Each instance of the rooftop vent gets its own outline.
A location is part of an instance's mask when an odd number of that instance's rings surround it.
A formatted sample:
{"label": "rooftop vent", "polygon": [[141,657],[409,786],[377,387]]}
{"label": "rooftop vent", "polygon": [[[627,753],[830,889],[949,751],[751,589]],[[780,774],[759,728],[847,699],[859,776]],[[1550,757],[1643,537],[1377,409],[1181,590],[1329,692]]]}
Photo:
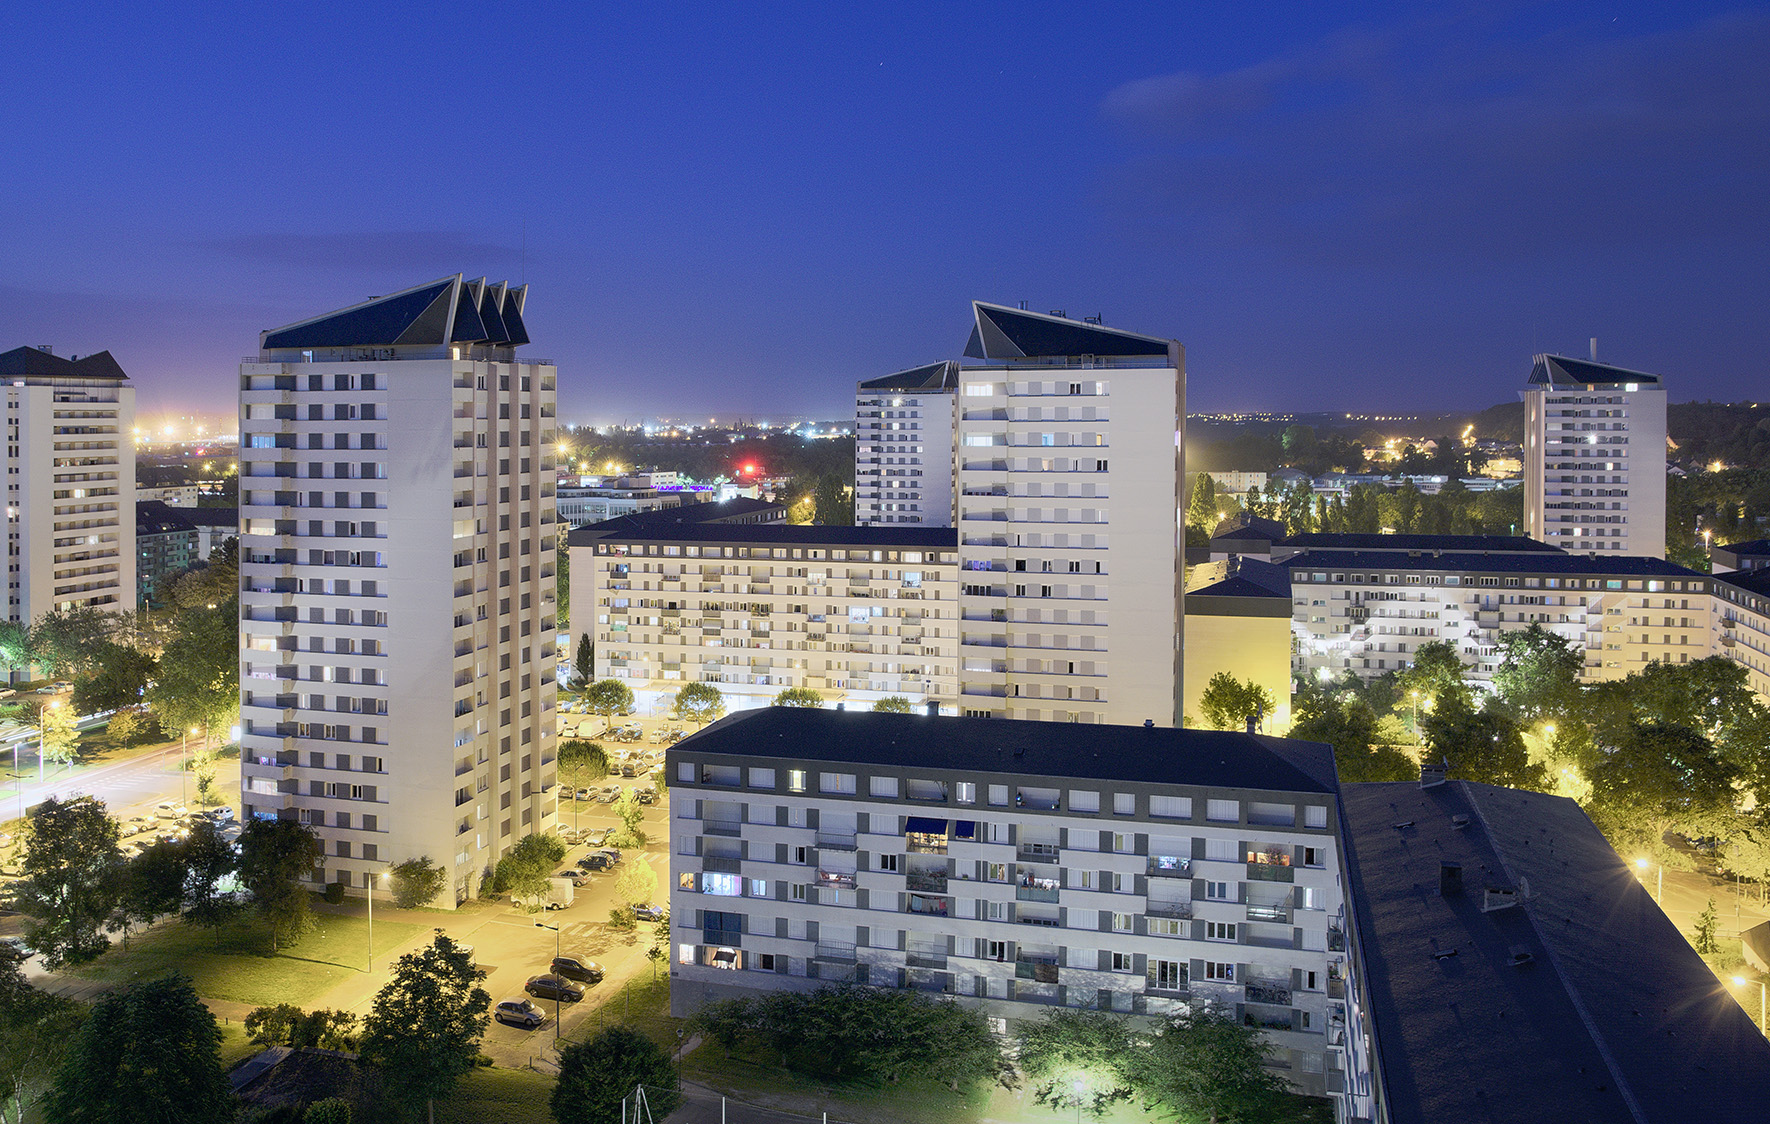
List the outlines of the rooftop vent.
{"label": "rooftop vent", "polygon": [[1487,887],[1484,892],[1481,910],[1485,913],[1504,909],[1516,906],[1519,902],[1519,895],[1516,890],[1503,888]]}
{"label": "rooftop vent", "polygon": [[1415,825],[1415,821],[1410,820],[1393,823],[1392,827],[1397,830],[1403,830],[1411,828]]}
{"label": "rooftop vent", "polygon": [[53,349],[52,345],[36,345],[37,350],[49,354],[53,355]]}
{"label": "rooftop vent", "polygon": [[1439,950],[1432,952],[1432,958],[1436,961],[1442,962],[1458,956],[1458,950],[1454,948],[1446,950]]}
{"label": "rooftop vent", "polygon": [[1513,967],[1523,967],[1534,962],[1534,956],[1524,945],[1512,945],[1509,949],[1509,961]]}
{"label": "rooftop vent", "polygon": [[1437,763],[1423,763],[1421,767],[1420,780],[1422,789],[1442,785],[1445,781],[1448,764],[1442,757]]}
{"label": "rooftop vent", "polygon": [[1460,830],[1467,828],[1470,822],[1470,817],[1466,814],[1456,814],[1451,816],[1451,822],[1454,829]]}

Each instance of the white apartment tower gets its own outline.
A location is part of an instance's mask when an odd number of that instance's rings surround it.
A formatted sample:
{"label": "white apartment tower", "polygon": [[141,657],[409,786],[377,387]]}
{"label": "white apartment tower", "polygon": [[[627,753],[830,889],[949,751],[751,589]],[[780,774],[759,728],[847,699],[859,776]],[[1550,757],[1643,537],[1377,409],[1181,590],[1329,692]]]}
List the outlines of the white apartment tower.
{"label": "white apartment tower", "polygon": [[298,819],[323,837],[326,860],[315,881],[342,883],[358,892],[389,865],[425,855],[449,871],[453,891],[440,906],[477,894],[483,873],[522,836],[552,828],[554,809],[555,551],[554,473],[556,369],[549,361],[519,358],[527,291],[455,276],[262,334],[260,360],[241,364],[241,604],[242,801],[246,815]]}
{"label": "white apartment tower", "polygon": [[0,377],[5,383],[6,491],[8,586],[7,620],[29,624],[51,611],[86,607],[132,611],[136,608],[135,479],[133,437],[134,389],[108,351],[77,358],[57,358],[48,347],[21,347],[0,355]]}
{"label": "white apartment tower", "polygon": [[956,405],[959,363],[942,361],[858,384],[855,429],[855,525],[862,526],[907,524],[928,527],[951,527],[955,520],[955,473]]}
{"label": "white apartment tower", "polygon": [[981,362],[959,369],[957,464],[961,631],[960,708],[969,715],[1131,725],[1181,726],[1183,434],[1185,407],[1184,351],[1179,343],[1074,320],[977,302],[966,357]]}
{"label": "white apartment tower", "polygon": [[1525,534],[1572,552],[1664,557],[1666,545],[1666,394],[1660,376],[1597,363],[1592,361],[1545,354],[1535,357],[1528,388],[1521,392],[1526,411],[1524,440]]}

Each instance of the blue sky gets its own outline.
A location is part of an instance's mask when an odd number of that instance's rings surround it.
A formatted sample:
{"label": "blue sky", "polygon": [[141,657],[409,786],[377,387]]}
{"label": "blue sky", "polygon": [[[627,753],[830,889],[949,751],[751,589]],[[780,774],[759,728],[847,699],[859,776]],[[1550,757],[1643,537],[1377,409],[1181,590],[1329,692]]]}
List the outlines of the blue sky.
{"label": "blue sky", "polygon": [[1770,9],[1689,2],[1586,4],[309,5],[37,5],[9,15],[10,62],[0,73],[0,120],[10,141],[10,174],[0,178],[0,347],[51,342],[62,355],[110,348],[137,380],[142,410],[230,411],[236,365],[263,329],[457,271],[530,282],[531,351],[558,361],[567,419],[845,413],[854,381],[958,353],[973,298],[1065,311],[1186,343],[1193,409],[1451,409],[1512,400],[1536,350],[1582,353],[1595,335],[1604,360],[1664,373],[1674,400],[1763,397],[1770,225]]}

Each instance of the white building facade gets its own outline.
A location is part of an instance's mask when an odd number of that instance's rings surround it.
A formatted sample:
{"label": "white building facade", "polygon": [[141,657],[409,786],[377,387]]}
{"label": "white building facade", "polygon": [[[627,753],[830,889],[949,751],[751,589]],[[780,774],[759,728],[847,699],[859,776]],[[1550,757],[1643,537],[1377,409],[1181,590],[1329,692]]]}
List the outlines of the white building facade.
{"label": "white building facade", "polygon": [[1098,723],[1180,725],[1184,566],[1182,558],[1184,362],[1181,344],[1064,318],[978,303],[967,356],[982,361],[959,371],[958,525],[961,566],[961,707],[969,715]]}
{"label": "white building facade", "polygon": [[0,377],[5,383],[6,493],[8,620],[28,624],[53,611],[88,607],[109,611],[134,611],[137,599],[135,522],[134,389],[108,351],[73,359],[58,358],[47,348],[22,347],[0,355]]}
{"label": "white building facade", "polygon": [[957,713],[958,564],[955,534],[943,528],[810,526],[777,524],[676,524],[624,519],[610,525],[579,528],[569,535],[573,647],[586,632],[594,639],[596,677],[621,679],[634,690],[642,709],[662,709],[686,681],[717,684],[732,710],[768,705],[788,686],[816,689],[833,704],[865,708],[885,697],[904,696],[918,709]]}
{"label": "white building facade", "polygon": [[1347,1086],[1344,1038],[1344,905],[1339,872],[1337,790],[1325,747],[1238,734],[852,713],[775,708],[728,718],[669,751],[672,819],[672,1008],[681,1017],[718,998],[849,982],[926,991],[981,1008],[1001,1034],[1058,1006],[1156,1016],[1215,1000],[1266,1033],[1287,1081],[1316,1096]]}
{"label": "white building facade", "polygon": [[457,276],[263,334],[260,361],[241,364],[241,797],[245,815],[298,819],[321,835],[327,859],[314,880],[342,883],[357,893],[389,865],[426,855],[451,875],[443,906],[477,895],[482,875],[520,837],[549,829],[554,821],[555,555],[554,473],[556,370],[548,361],[519,359],[526,292]]}
{"label": "white building facade", "polygon": [[855,429],[855,525],[860,526],[914,525],[928,527],[952,527],[954,522],[957,362],[943,361],[858,384]]}
{"label": "white building facade", "polygon": [[1666,391],[1657,375],[1544,353],[1535,357],[1528,388],[1520,393],[1525,403],[1524,468],[1524,532],[1530,537],[1578,553],[1664,557],[1666,545]]}

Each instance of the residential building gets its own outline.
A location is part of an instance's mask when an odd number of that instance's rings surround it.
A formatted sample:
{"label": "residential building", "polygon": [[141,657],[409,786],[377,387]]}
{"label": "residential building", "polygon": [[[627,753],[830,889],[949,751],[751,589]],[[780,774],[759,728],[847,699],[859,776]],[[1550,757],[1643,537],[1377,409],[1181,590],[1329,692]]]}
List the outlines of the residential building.
{"label": "residential building", "polygon": [[483,875],[520,837],[551,828],[555,813],[555,366],[523,355],[527,290],[454,276],[262,334],[258,359],[242,363],[240,404],[242,800],[245,816],[296,819],[313,827],[325,843],[325,867],[313,876],[359,892],[391,864],[427,855],[446,869],[450,885],[436,904],[449,906],[477,893]]}
{"label": "residential building", "polygon": [[1539,624],[1585,651],[1584,682],[1621,678],[1653,661],[1686,663],[1709,655],[1710,578],[1659,558],[1551,553],[1488,554],[1310,550],[1284,560],[1292,580],[1295,673],[1338,677],[1349,671],[1366,680],[1409,666],[1422,643],[1447,640],[1457,646],[1471,680],[1488,680],[1499,666],[1498,637]]}
{"label": "residential building", "polygon": [[1282,541],[1287,534],[1283,521],[1252,515],[1244,511],[1225,517],[1211,533],[1209,561],[1222,562],[1237,558],[1248,557],[1270,561],[1273,551],[1273,544]]}
{"label": "residential building", "polygon": [[[1762,998],[1754,982],[1732,996],[1638,879],[1631,862],[1615,853],[1574,800],[1441,778],[1438,772],[1425,783],[1349,784],[1342,789],[1347,896],[1352,904],[1349,1016],[1363,1016],[1370,1036],[1368,1118],[1380,1124],[1678,1124],[1694,1120],[1740,1124],[1761,1120],[1770,1097],[1770,1047],[1754,1022]],[[1349,1022],[1345,1036],[1350,1050],[1366,1049]],[[1363,1079],[1356,1059],[1348,1073]]]}
{"label": "residential building", "polygon": [[1569,553],[1559,547],[1521,536],[1492,535],[1331,533],[1311,532],[1285,536],[1271,544],[1270,561],[1281,562],[1308,550],[1334,550],[1364,552],[1390,552],[1418,556],[1447,554],[1557,556]]}
{"label": "residential building", "polygon": [[158,593],[162,581],[182,573],[205,556],[198,553],[199,530],[185,516],[188,510],[179,510],[159,501],[137,501],[135,531],[137,550],[137,601],[142,608],[162,608],[165,603]]}
{"label": "residential building", "polygon": [[1268,488],[1268,473],[1261,471],[1241,471],[1213,471],[1206,473],[1212,480],[1218,495],[1226,493],[1241,496],[1245,495],[1252,489],[1257,489],[1263,492]]}
{"label": "residential building", "polygon": [[136,608],[135,475],[133,439],[134,389],[109,351],[63,359],[46,347],[22,347],[0,354],[0,380],[5,386],[7,561],[7,620],[30,624],[51,611],[89,607],[109,611],[132,611]]}
{"label": "residential building", "polygon": [[716,683],[731,709],[768,705],[787,686],[820,691],[832,704],[866,707],[887,696],[906,696],[917,708],[956,713],[958,698],[958,558],[955,532],[948,528],[878,527],[692,522],[686,517],[726,505],[710,504],[628,517],[573,530],[569,540],[573,651],[586,632],[594,639],[596,676],[625,680],[645,707],[663,707],[685,681]]}
{"label": "residential building", "polygon": [[[636,513],[695,505],[715,498],[712,488],[686,488],[675,481],[676,474],[648,474],[636,476],[594,478],[568,478],[557,485],[556,504],[559,521],[566,526],[578,526]],[[668,482],[661,482],[653,477],[669,477]]]}
{"label": "residential building", "polygon": [[686,1017],[709,1000],[851,982],[947,995],[982,1011],[1001,1034],[1058,1007],[1159,1016],[1198,1002],[1220,1001],[1244,1024],[1261,1028],[1275,1050],[1273,1063],[1294,1088],[1319,1096],[1347,1086],[1342,989],[1344,954],[1336,779],[1329,747],[1251,735],[1158,728],[771,708],[729,716],[667,752],[672,812],[672,1013]]}
{"label": "residential building", "polygon": [[1747,571],[1770,567],[1770,539],[1758,539],[1752,541],[1713,546],[1710,552],[1712,574],[1733,571]]}
{"label": "residential building", "polygon": [[1200,701],[1213,676],[1223,674],[1266,689],[1273,702],[1272,710],[1260,717],[1259,732],[1282,733],[1291,725],[1292,590],[1290,572],[1284,567],[1249,558],[1225,564],[1227,572],[1219,579],[1186,592],[1187,629],[1183,671],[1186,725],[1205,727]]}
{"label": "residential building", "polygon": [[1181,344],[1082,321],[974,302],[974,327],[965,354],[977,363],[961,367],[958,523],[961,567],[961,706],[969,715],[1087,723],[1180,726],[1184,567],[1182,557],[1184,362]]}
{"label": "residential building", "polygon": [[235,506],[194,506],[178,508],[178,514],[193,525],[197,533],[196,556],[198,560],[207,560],[230,539],[237,539],[239,535],[239,509]]}
{"label": "residential building", "polygon": [[136,489],[136,502],[151,501],[158,501],[170,507],[193,508],[197,506],[199,490],[196,484],[152,487],[141,486]]}
{"label": "residential building", "polygon": [[1714,653],[1734,661],[1745,669],[1750,686],[1766,703],[1770,703],[1770,568],[1755,567],[1715,573],[1710,577],[1714,617],[1712,639]]}
{"label": "residential building", "polygon": [[959,363],[943,361],[860,383],[857,390],[855,432],[855,524],[861,526],[907,524],[934,527],[955,526],[955,485],[956,397]]}
{"label": "residential building", "polygon": [[1666,542],[1666,393],[1660,376],[1597,363],[1595,348],[1591,361],[1546,354],[1535,356],[1527,390],[1520,392],[1525,404],[1524,475],[1524,533],[1530,537],[1580,553],[1664,557]]}

